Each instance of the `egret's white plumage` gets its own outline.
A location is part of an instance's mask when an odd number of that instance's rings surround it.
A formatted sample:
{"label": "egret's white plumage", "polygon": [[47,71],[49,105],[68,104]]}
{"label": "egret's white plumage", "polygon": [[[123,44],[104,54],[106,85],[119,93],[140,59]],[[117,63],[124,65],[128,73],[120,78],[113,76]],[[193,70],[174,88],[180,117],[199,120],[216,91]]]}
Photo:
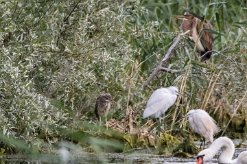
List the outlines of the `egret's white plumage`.
{"label": "egret's white plumage", "polygon": [[210,141],[211,143],[213,142],[213,138],[214,134],[215,134],[219,131],[217,126],[213,118],[205,111],[201,109],[193,109],[189,111],[187,115],[189,123],[190,126],[193,131],[204,137],[206,141]]}
{"label": "egret's white plumage", "polygon": [[154,91],[150,97],[148,101],[145,109],[143,114],[143,118],[152,117],[158,118],[170,108],[175,102],[177,98],[178,92],[178,88],[174,86],[170,86],[172,87],[164,88],[160,88]]}
{"label": "egret's white plumage", "polygon": [[198,156],[202,156],[200,162],[197,162],[197,164],[202,164],[202,163],[211,161],[217,153],[221,150],[223,150],[222,151],[218,159],[218,163],[238,164],[247,164],[247,151],[245,151],[239,154],[238,158],[233,160],[232,158],[234,154],[235,148],[234,144],[233,144],[232,140],[227,137],[220,137],[214,141],[209,147],[210,148],[205,149],[198,153]]}

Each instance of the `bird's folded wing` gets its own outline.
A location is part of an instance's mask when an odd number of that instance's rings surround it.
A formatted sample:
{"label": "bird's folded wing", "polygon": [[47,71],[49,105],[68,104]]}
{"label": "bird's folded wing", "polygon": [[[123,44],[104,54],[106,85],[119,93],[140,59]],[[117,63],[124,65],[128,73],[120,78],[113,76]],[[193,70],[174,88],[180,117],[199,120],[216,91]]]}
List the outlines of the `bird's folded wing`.
{"label": "bird's folded wing", "polygon": [[[143,118],[145,118],[151,116],[158,118],[162,114],[168,110],[168,108],[172,106],[176,100],[176,96],[166,93],[164,93],[158,96],[157,95],[153,97],[151,96],[147,103],[147,105],[145,109],[143,114]],[[155,115],[158,112],[161,114]]]}
{"label": "bird's folded wing", "polygon": [[200,113],[195,113],[193,116],[193,123],[190,125],[194,126],[191,128],[194,129],[195,132],[203,136],[208,139],[210,139],[212,137],[212,133],[214,133],[219,130],[218,129],[217,125],[215,124],[213,119],[208,115],[207,115]]}
{"label": "bird's folded wing", "polygon": [[198,29],[200,37],[200,40],[206,51],[211,51],[212,49],[213,38],[212,33],[210,30],[212,30],[212,25],[208,22],[203,22],[202,30],[201,28],[200,30]]}

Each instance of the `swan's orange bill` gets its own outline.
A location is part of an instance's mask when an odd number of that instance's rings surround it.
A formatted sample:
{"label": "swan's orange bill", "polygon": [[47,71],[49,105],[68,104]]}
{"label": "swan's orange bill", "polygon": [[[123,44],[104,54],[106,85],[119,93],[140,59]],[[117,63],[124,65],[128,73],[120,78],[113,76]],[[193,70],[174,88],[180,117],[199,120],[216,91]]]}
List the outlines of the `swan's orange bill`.
{"label": "swan's orange bill", "polygon": [[197,164],[203,164],[203,159],[204,155],[199,155],[201,156],[197,156],[196,163]]}
{"label": "swan's orange bill", "polygon": [[203,159],[202,158],[198,158],[196,161],[196,164],[203,164]]}

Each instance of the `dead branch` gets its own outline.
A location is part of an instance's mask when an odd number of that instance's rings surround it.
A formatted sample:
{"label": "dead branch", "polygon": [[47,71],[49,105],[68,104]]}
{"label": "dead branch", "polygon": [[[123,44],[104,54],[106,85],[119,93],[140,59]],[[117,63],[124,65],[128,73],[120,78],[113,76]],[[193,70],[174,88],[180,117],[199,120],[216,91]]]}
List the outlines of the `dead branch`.
{"label": "dead branch", "polygon": [[156,67],[145,82],[144,83],[142,87],[144,90],[145,88],[159,73],[161,71],[172,72],[167,70],[169,69],[162,67],[162,66],[169,58],[171,54],[181,39],[181,36],[186,34],[190,31],[186,31],[185,33],[180,34],[174,39],[173,43],[168,50],[164,55],[162,60],[161,61]]}
{"label": "dead branch", "polygon": [[162,67],[161,66],[160,71],[163,71],[171,73],[177,73],[185,71],[183,70],[176,70],[168,68]]}

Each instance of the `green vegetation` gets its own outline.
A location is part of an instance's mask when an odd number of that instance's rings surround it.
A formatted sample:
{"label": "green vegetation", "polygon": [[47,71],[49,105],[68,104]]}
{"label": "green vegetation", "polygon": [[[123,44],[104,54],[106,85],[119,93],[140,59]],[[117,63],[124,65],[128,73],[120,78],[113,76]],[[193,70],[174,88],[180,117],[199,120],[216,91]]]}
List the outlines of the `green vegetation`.
{"label": "green vegetation", "polygon": [[[110,0],[99,1],[89,0],[82,1],[78,0],[72,1],[61,0],[57,1],[16,0],[8,1],[2,0],[0,7],[0,46],[0,72],[0,125],[2,133],[0,140],[4,142],[3,148],[6,153],[22,151],[27,148],[21,145],[22,141],[13,142],[13,139],[22,140],[36,152],[50,152],[54,145],[63,140],[72,141],[79,144],[88,151],[100,152],[105,151],[124,151],[139,147],[154,146],[159,153],[171,154],[175,147],[169,149],[171,145],[176,146],[185,142],[184,138],[188,139],[190,133],[184,115],[192,108],[202,108],[208,111],[215,119],[222,130],[218,135],[225,134],[240,137],[247,133],[247,21],[247,5],[245,0],[213,1],[178,1],[174,0],[136,1],[128,0],[124,1]],[[165,67],[182,71],[175,73],[162,72],[155,80],[151,81],[148,89],[142,90],[142,86],[154,67],[159,63],[163,55],[172,43],[174,37],[178,35],[181,21],[176,19],[175,15],[181,15],[184,9],[188,8],[195,13],[202,15],[213,23],[215,40],[213,49],[219,51],[206,63],[201,63],[193,47],[189,43],[188,38],[183,38],[171,56]],[[152,123],[142,119],[142,113],[148,98],[156,87],[176,85],[183,94],[169,111],[165,120],[165,131],[160,131]],[[99,126],[93,112],[96,98],[102,92],[109,92],[113,96],[114,102],[107,129]]]}

